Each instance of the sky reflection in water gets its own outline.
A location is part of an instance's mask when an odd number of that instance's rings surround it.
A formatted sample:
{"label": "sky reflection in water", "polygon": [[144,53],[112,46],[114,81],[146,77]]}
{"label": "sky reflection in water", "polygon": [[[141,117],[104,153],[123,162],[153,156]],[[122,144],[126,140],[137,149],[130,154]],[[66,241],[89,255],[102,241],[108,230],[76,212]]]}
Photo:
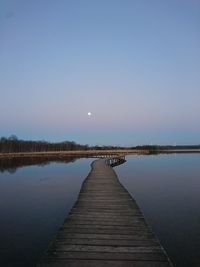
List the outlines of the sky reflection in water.
{"label": "sky reflection in water", "polygon": [[[90,163],[95,159],[79,159],[74,162],[68,163],[58,163],[53,162],[47,165],[39,166],[28,166],[18,169],[13,173],[9,173],[8,171],[0,172],[0,193],[1,197],[0,206],[0,247],[1,251],[0,266],[9,267],[25,267],[34,265],[47,247],[48,243],[53,237],[64,220],[67,214],[73,205],[76,199],[82,183],[89,172],[90,168]],[[175,267],[200,266],[200,256],[199,252],[200,244],[200,211],[199,207],[200,199],[200,154],[171,154],[169,155],[145,156],[128,156],[126,163],[115,168],[121,182],[125,186],[135,199],[143,211],[146,218],[159,238],[171,259],[173,260]]]}
{"label": "sky reflection in water", "polygon": [[134,156],[126,157],[128,162],[115,168],[120,180],[136,200],[143,211],[146,218],[149,222],[159,238],[162,244],[166,249],[170,258],[174,261],[174,265],[178,267],[189,266],[200,266],[200,256],[199,252],[200,244],[200,211],[199,207],[200,199],[200,154],[169,154],[171,155]]}
{"label": "sky reflection in water", "polygon": [[0,265],[5,267],[10,266],[14,267],[19,266],[34,266],[34,264],[42,253],[65,218],[67,213],[71,208],[79,192],[82,182],[89,172],[91,159],[80,159],[73,163],[53,163],[43,166],[29,166],[18,169],[15,173],[11,174],[7,172],[0,173],[0,193],[1,197],[0,206],[0,225],[1,233],[0,246],[1,250]]}

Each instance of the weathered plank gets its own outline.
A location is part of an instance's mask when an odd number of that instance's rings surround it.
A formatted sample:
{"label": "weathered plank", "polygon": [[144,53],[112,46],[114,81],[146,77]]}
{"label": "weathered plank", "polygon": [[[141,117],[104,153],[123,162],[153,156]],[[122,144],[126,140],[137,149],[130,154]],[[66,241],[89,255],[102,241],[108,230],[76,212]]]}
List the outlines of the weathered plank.
{"label": "weathered plank", "polygon": [[134,261],[106,260],[92,260],[74,259],[76,260],[62,259],[64,260],[59,260],[53,261],[55,260],[49,260],[43,263],[44,264],[39,266],[48,267],[62,267],[60,266],[67,267],[111,267],[109,266],[116,267],[167,267],[170,265],[166,262],[150,261],[142,261],[138,260]]}
{"label": "weathered plank", "polygon": [[106,164],[106,160],[97,160],[92,163],[92,168],[88,176],[83,183],[79,196],[74,206],[63,224],[60,228],[56,237],[51,243],[41,262],[36,266],[41,267],[61,267],[65,266],[72,267],[108,267],[113,266],[120,267],[168,267],[172,265],[161,245],[145,221],[144,217],[136,203],[129,193],[120,183],[116,174],[112,168]]}
{"label": "weathered plank", "polygon": [[120,239],[122,240],[116,239],[109,239],[107,240],[103,239],[79,238],[66,239],[66,240],[61,238],[59,239],[58,237],[56,244],[63,245],[63,246],[67,244],[80,245],[89,245],[112,246],[118,246],[120,241],[120,246],[126,246],[124,247],[132,246],[130,247],[139,246],[143,246],[158,245],[158,243],[157,241],[147,240],[136,240],[130,239],[132,240]]}

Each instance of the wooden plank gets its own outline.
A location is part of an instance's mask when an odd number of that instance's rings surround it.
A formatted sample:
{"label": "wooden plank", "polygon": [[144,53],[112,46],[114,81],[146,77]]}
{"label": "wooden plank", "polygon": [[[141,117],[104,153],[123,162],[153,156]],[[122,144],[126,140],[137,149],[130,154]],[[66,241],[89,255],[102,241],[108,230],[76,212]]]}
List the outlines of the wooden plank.
{"label": "wooden plank", "polygon": [[[92,169],[82,185],[79,196],[74,206],[63,224],[60,228],[56,237],[51,243],[41,262],[36,266],[41,267],[49,266],[60,267],[66,266],[79,267],[101,267],[122,266],[127,267],[131,266],[146,267],[168,267],[172,265],[161,245],[148,226],[137,204],[125,188],[121,185],[116,174],[112,168],[106,164],[106,160],[97,160],[92,163]],[[116,163],[116,159],[112,162]]]}
{"label": "wooden plank", "polygon": [[[104,216],[104,220],[119,221],[134,220],[135,216],[138,218],[143,218],[140,213],[136,213],[128,215],[124,215],[119,217],[117,213],[104,213],[103,216]],[[94,219],[94,215],[95,217],[95,219],[101,219],[102,221],[102,212],[101,214],[97,213],[87,214],[89,213],[71,213],[73,214],[69,214],[68,218],[66,220],[69,218],[76,219],[78,220],[83,218],[88,219]]]}
{"label": "wooden plank", "polygon": [[109,266],[116,267],[167,267],[170,265],[166,262],[150,261],[128,261],[104,260],[84,260],[80,259],[78,260],[73,260],[65,259],[64,260],[60,260],[54,261],[49,260],[43,263],[44,264],[39,264],[38,267],[62,267],[60,266],[67,267],[111,267]]}
{"label": "wooden plank", "polygon": [[124,238],[124,236],[130,235],[133,238],[131,239],[137,238],[135,239],[143,238],[141,239],[148,238],[153,238],[153,234],[149,231],[145,231],[144,229],[132,229],[134,230],[126,229],[119,230],[118,228],[117,230],[113,229],[100,229],[96,228],[92,229],[86,228],[72,228],[74,229],[65,228],[65,232],[64,229],[62,232],[60,231],[59,235],[65,235],[69,233],[78,234],[88,234],[88,235],[92,234],[96,234],[104,236],[105,235],[122,235],[120,236]]}
{"label": "wooden plank", "polygon": [[80,244],[75,245],[71,244],[67,244],[59,243],[57,241],[53,247],[53,251],[58,252],[56,251],[61,251],[65,252],[72,251],[77,252],[75,251],[88,252],[98,252],[117,253],[132,253],[130,254],[139,253],[157,253],[161,252],[161,249],[159,245],[158,244],[153,246],[152,245],[148,246],[119,246],[119,243],[117,246],[99,245],[78,245]]}
{"label": "wooden plank", "polygon": [[127,239],[122,240],[118,239],[103,239],[79,238],[71,238],[73,239],[67,238],[62,238],[58,239],[57,237],[57,240],[55,244],[60,246],[68,244],[79,245],[90,245],[109,246],[119,246],[120,243],[120,246],[132,246],[130,247],[139,246],[144,246],[157,245],[159,244],[158,241],[151,240],[135,240],[131,239],[125,240]]}
{"label": "wooden plank", "polygon": [[[151,232],[143,233],[145,232],[134,233],[134,235],[129,234],[125,235],[118,234],[103,234],[91,233],[93,234],[85,233],[74,233],[67,231],[63,234],[64,233],[60,231],[57,235],[57,239],[82,239],[80,238],[84,239],[88,238],[89,239],[100,240],[98,239],[115,240],[113,239],[120,240],[154,240],[153,235]],[[119,244],[121,244],[120,242],[119,240]]]}
{"label": "wooden plank", "polygon": [[114,221],[106,219],[103,220],[95,218],[94,220],[86,218],[78,219],[77,221],[77,218],[71,218],[66,221],[66,222],[68,226],[73,225],[87,225],[91,226],[95,225],[102,226],[100,225],[121,226],[128,226],[141,225],[145,225],[143,218],[138,217],[134,220],[136,221],[130,220],[131,221],[123,220],[118,220]]}
{"label": "wooden plank", "polygon": [[126,253],[120,252],[122,253],[117,252],[117,253],[97,252],[92,252],[84,251],[86,252],[78,251],[79,252],[71,251],[67,251],[69,252],[62,251],[58,252],[51,250],[53,251],[49,251],[48,259],[45,260],[52,259],[52,260],[59,259],[73,259],[98,260],[116,260],[116,262],[120,260],[127,261],[151,261],[166,262],[166,259],[163,253],[157,252],[159,253],[141,253],[143,252],[135,253]]}

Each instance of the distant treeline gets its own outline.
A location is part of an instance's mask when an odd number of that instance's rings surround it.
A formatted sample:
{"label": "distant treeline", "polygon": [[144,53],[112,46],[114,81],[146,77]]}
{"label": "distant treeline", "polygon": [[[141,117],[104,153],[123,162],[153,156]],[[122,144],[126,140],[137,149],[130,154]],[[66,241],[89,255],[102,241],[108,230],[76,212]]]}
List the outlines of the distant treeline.
{"label": "distant treeline", "polygon": [[163,151],[184,150],[200,149],[200,145],[179,145],[175,146],[169,145],[146,145],[131,147],[109,146],[98,146],[100,145],[92,146],[78,144],[73,141],[54,142],[40,141],[22,140],[18,139],[15,135],[11,135],[9,138],[3,137],[0,138],[0,153],[9,153],[32,152],[42,152],[65,151],[88,150],[120,150],[144,150],[150,153],[159,153]]}
{"label": "distant treeline", "polygon": [[0,153],[10,153],[31,152],[36,152],[65,151],[86,150],[106,150],[127,149],[127,147],[113,146],[103,146],[95,145],[97,146],[92,146],[77,144],[76,142],[72,141],[55,142],[39,141],[24,140],[18,139],[16,135],[12,135],[9,137],[1,137],[0,140]]}
{"label": "distant treeline", "polygon": [[142,149],[147,150],[151,153],[158,153],[164,151],[182,150],[191,150],[200,149],[200,145],[144,145],[142,146],[137,146],[134,148],[138,149]]}
{"label": "distant treeline", "polygon": [[87,150],[89,146],[85,145],[81,145],[76,143],[72,141],[66,141],[55,143],[53,143],[45,141],[32,141],[20,140],[15,136],[13,135],[8,138],[4,137],[3,136],[0,140],[0,153],[9,153],[30,152],[38,152],[57,151],[61,151],[82,150]]}

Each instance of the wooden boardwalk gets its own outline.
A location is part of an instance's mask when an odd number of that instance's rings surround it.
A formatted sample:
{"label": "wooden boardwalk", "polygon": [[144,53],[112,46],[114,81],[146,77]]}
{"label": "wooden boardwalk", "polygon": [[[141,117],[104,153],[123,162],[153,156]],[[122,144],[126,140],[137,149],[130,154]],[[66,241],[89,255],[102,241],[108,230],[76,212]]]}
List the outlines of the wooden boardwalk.
{"label": "wooden boardwalk", "polygon": [[92,163],[92,168],[90,173],[83,183],[78,199],[55,238],[50,245],[42,260],[37,266],[40,267],[64,267],[111,267],[167,267],[172,266],[164,250],[146,223],[143,216],[136,203],[124,187],[120,183],[115,172],[111,167],[107,165],[105,160],[97,160]]}

